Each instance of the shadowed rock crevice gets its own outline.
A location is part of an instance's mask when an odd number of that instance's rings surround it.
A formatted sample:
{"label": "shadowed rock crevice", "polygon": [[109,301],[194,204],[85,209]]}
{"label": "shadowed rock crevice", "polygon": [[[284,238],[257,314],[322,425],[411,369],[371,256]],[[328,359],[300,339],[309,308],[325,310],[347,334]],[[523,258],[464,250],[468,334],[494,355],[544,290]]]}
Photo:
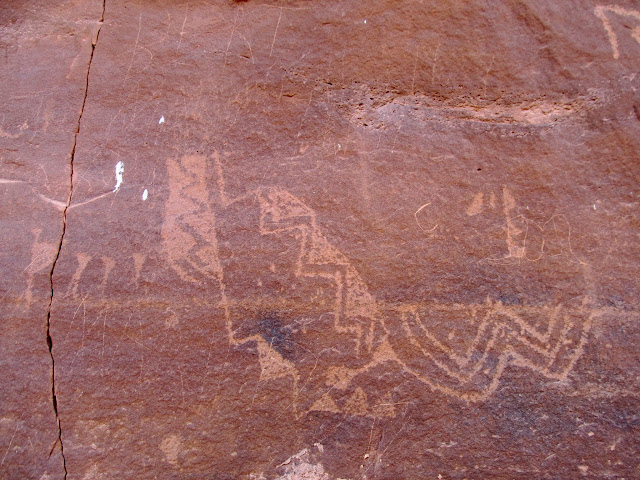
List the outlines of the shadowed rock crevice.
{"label": "shadowed rock crevice", "polygon": [[53,343],[50,330],[51,322],[51,312],[53,301],[54,290],[53,283],[53,275],[61,252],[67,225],[67,211],[71,203],[73,192],[74,160],[76,151],[77,139],[80,132],[80,127],[88,94],[89,78],[94,54],[102,25],[104,21],[104,14],[107,0],[103,0],[102,10],[95,36],[92,40],[82,104],[78,118],[77,125],[74,134],[74,139],[72,149],[70,155],[70,165],[69,188],[68,197],[62,215],[62,230],[54,259],[49,274],[49,281],[50,293],[47,311],[46,334],[46,340],[51,360],[51,383],[52,405],[55,413],[58,430],[58,438],[50,450],[49,455],[53,453],[57,443],[59,443],[63,463],[64,477],[66,480],[68,471],[67,470],[62,434],[61,424],[58,412],[58,407],[56,391],[56,382],[55,359],[53,353]]}

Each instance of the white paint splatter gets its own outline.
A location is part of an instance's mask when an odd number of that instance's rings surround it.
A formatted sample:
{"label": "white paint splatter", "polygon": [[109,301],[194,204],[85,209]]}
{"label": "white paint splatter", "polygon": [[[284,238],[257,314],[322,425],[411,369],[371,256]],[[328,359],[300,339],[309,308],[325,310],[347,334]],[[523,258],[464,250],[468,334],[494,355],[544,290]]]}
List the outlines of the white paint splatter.
{"label": "white paint splatter", "polygon": [[596,205],[597,204],[593,204],[593,209],[596,210],[597,210]]}
{"label": "white paint splatter", "polygon": [[123,182],[124,166],[124,162],[120,161],[116,164],[115,168],[115,172],[116,184],[113,191],[114,192],[118,191],[120,187]]}
{"label": "white paint splatter", "polygon": [[366,18],[364,21],[364,24],[368,23],[367,22]]}
{"label": "white paint splatter", "polygon": [[158,124],[162,124],[165,123],[165,117],[163,116],[162,115],[158,123]]}
{"label": "white paint splatter", "polygon": [[147,200],[148,196],[148,190],[146,189],[145,188],[142,194],[142,200],[145,201]]}

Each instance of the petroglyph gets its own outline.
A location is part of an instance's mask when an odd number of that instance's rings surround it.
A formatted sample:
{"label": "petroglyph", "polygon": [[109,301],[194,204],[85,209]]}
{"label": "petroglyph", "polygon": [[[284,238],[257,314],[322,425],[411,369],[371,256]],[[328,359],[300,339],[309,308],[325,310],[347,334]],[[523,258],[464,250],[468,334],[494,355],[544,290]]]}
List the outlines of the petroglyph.
{"label": "petroglyph", "polygon": [[[504,231],[505,253],[491,256],[480,261],[507,265],[520,263],[525,261],[536,262],[545,257],[552,257],[561,256],[572,262],[582,263],[574,253],[571,244],[571,227],[565,215],[561,213],[555,213],[542,222],[534,220],[528,215],[528,208],[519,206],[514,195],[507,186],[503,186],[500,193],[502,204],[502,215],[504,219]],[[483,192],[478,192],[467,205],[465,212],[470,217],[481,216],[485,214],[495,214],[499,209],[499,201],[494,191],[487,195]]]}
{"label": "petroglyph", "polygon": [[32,232],[34,239],[31,249],[31,261],[25,269],[27,276],[27,286],[25,295],[25,299],[29,305],[32,301],[34,280],[36,274],[51,269],[57,250],[57,245],[49,242],[42,242],[40,239],[42,233],[42,229],[33,229]]}
{"label": "petroglyph", "polygon": [[257,194],[261,212],[260,219],[260,230],[263,235],[281,234],[290,230],[297,230],[300,246],[296,263],[296,276],[312,278],[319,277],[335,282],[336,288],[334,327],[339,333],[348,333],[356,335],[358,351],[361,347],[371,350],[372,335],[371,324],[366,332],[359,324],[347,320],[358,317],[370,318],[376,309],[375,303],[361,279],[346,257],[336,248],[330,244],[317,227],[315,213],[299,200],[286,191],[274,188],[260,190]]}
{"label": "petroglyph", "polygon": [[264,381],[273,380],[281,378],[290,378],[293,382],[293,391],[292,406],[295,413],[297,413],[297,400],[299,380],[299,375],[297,370],[293,364],[284,358],[273,348],[271,344],[266,343],[263,339],[255,338],[258,350],[260,366],[261,368],[260,381]]}
{"label": "petroglyph", "polygon": [[466,210],[467,215],[472,216],[476,215],[482,212],[483,204],[483,193],[479,192],[474,198],[472,202],[469,205]]}
{"label": "petroglyph", "polygon": [[[227,196],[220,158],[215,154],[211,160],[202,155],[167,161],[170,183],[163,234],[169,262],[181,278],[191,283],[211,278],[218,282],[229,342],[233,345],[254,344],[257,348],[262,380],[289,379],[292,385],[292,409],[297,416],[319,411],[371,417],[396,416],[393,396],[389,390],[372,399],[360,380],[375,370],[391,365],[435,391],[469,402],[485,400],[498,388],[501,376],[508,366],[525,367],[550,380],[565,380],[583,352],[596,311],[591,308],[591,297],[586,293],[579,304],[532,307],[505,304],[487,298],[484,304],[442,307],[461,311],[475,327],[475,336],[463,349],[448,344],[431,331],[434,306],[424,303],[387,305],[374,299],[351,261],[325,237],[317,223],[316,212],[294,195],[278,187],[261,187],[233,198]],[[316,322],[330,317],[336,344],[315,352],[296,342],[282,339],[291,331],[307,335],[306,327],[299,329],[297,320],[265,333],[259,319],[251,320],[256,310],[286,301],[287,292],[307,288],[310,305],[319,304]],[[515,196],[505,186],[501,192],[508,255],[493,261],[516,260],[540,261],[540,256],[531,255],[526,233],[536,225],[519,214]],[[539,250],[543,251],[545,238],[555,234],[558,255],[571,253],[569,225],[563,215],[554,215],[538,229],[545,235]],[[495,195],[477,194],[465,210],[471,217],[497,207]],[[355,363],[319,364],[319,356],[332,349],[351,356]],[[249,282],[242,264],[250,259],[263,267],[264,277]],[[214,191],[208,191],[207,178],[215,177]]]}
{"label": "petroglyph", "polygon": [[164,454],[167,462],[174,466],[178,465],[178,461],[181,450],[181,441],[179,436],[175,435],[172,435],[167,437],[160,443],[159,447]]}
{"label": "petroglyph", "polygon": [[521,217],[513,217],[512,213],[516,208],[516,202],[506,185],[503,189],[503,209],[507,224],[507,236],[506,240],[509,253],[507,257],[520,258],[524,257],[526,249],[524,244],[526,240],[522,239],[521,238],[527,230],[520,228],[517,220]]}
{"label": "petroglyph", "polygon": [[594,8],[594,13],[602,21],[604,29],[607,33],[609,41],[611,45],[614,59],[619,59],[620,54],[618,38],[613,27],[612,27],[610,19],[607,13],[611,14],[615,14],[628,19],[633,19],[638,21],[638,25],[633,28],[630,33],[632,38],[640,45],[640,11],[625,8],[618,5],[599,5]]}
{"label": "petroglyph", "polygon": [[167,162],[170,189],[169,196],[165,206],[165,221],[161,230],[165,244],[171,247],[166,250],[169,262],[183,280],[198,281],[208,277],[217,278],[221,276],[215,232],[215,218],[209,200],[205,172],[205,165],[200,156],[186,156],[179,162]]}
{"label": "petroglyph", "polygon": [[78,253],[76,256],[77,262],[77,266],[76,270],[73,275],[70,283],[71,293],[74,298],[79,298],[77,293],[80,279],[82,274],[85,270],[88,264],[91,259],[90,255],[83,253]]}
{"label": "petroglyph", "polygon": [[549,320],[546,330],[539,330],[525,321],[515,308],[508,308],[500,302],[493,303],[488,299],[486,305],[476,306],[476,315],[482,319],[470,348],[465,352],[456,352],[436,338],[428,329],[429,323],[424,320],[416,307],[405,307],[387,315],[386,320],[395,317],[401,321],[403,334],[390,335],[390,339],[404,368],[435,390],[469,401],[477,401],[487,398],[495,391],[503,371],[510,364],[528,368],[550,379],[561,381],[565,379],[582,353],[594,316],[585,297],[583,308],[567,310],[561,306],[538,308],[534,316]]}

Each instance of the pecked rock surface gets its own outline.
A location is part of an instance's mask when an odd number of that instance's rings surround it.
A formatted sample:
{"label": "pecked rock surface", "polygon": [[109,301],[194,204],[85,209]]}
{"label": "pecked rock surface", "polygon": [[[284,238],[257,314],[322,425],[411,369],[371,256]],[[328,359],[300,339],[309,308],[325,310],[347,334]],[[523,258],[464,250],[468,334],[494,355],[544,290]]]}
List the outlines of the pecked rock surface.
{"label": "pecked rock surface", "polygon": [[109,0],[41,6],[20,1],[0,7],[4,115],[0,126],[3,260],[2,294],[2,473],[7,478],[415,479],[637,478],[640,474],[638,229],[640,120],[640,6],[637,2],[465,1],[427,2],[132,2]]}

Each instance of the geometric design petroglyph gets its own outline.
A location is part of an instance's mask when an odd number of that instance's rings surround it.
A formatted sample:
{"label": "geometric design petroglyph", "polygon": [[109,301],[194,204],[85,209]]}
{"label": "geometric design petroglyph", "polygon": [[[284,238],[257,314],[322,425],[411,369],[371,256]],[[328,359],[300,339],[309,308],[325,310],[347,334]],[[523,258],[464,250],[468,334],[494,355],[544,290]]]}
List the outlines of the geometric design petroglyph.
{"label": "geometric design petroglyph", "polygon": [[[488,299],[480,305],[401,304],[387,305],[374,299],[350,260],[321,233],[315,212],[292,193],[277,187],[262,187],[231,199],[227,195],[220,161],[216,153],[211,160],[199,155],[167,160],[170,188],[162,234],[170,263],[183,280],[196,282],[206,277],[218,282],[229,342],[233,345],[255,344],[263,380],[290,379],[292,386],[292,409],[298,417],[315,410],[365,416],[394,416],[396,411],[389,391],[371,399],[358,381],[364,374],[392,365],[435,391],[469,402],[485,400],[498,388],[501,375],[510,365],[527,368],[551,380],[565,380],[583,352],[596,311],[590,308],[590,296],[585,294],[579,306],[558,305],[537,307],[507,305]],[[475,337],[461,350],[445,343],[430,330],[429,318],[437,311],[448,310],[469,318],[477,325]],[[298,312],[294,322],[286,324],[274,314],[282,307],[291,312],[301,307],[288,297],[308,299],[307,312]],[[517,228],[509,223],[509,254],[516,259],[525,257],[525,249],[517,250]],[[503,191],[505,215],[510,223],[515,200],[506,187]],[[307,331],[316,321],[322,325],[314,337]],[[243,262],[252,261],[252,276],[245,273]],[[331,329],[330,344],[321,328]],[[478,213],[480,199],[468,212]],[[304,341],[289,339],[293,331]],[[256,267],[265,276],[255,279]]]}
{"label": "geometric design petroglyph", "polygon": [[534,308],[520,308],[532,317],[544,318],[548,320],[547,330],[541,331],[527,323],[514,307],[507,307],[500,302],[493,303],[489,299],[485,305],[476,306],[476,316],[481,320],[476,335],[467,351],[461,354],[454,352],[436,338],[429,330],[417,308],[405,306],[398,314],[404,333],[402,348],[396,348],[403,365],[422,381],[435,390],[470,401],[484,400],[495,391],[504,369],[510,364],[531,369],[550,379],[564,380],[582,353],[593,318],[593,313],[585,303],[583,309],[568,312],[562,306]]}

